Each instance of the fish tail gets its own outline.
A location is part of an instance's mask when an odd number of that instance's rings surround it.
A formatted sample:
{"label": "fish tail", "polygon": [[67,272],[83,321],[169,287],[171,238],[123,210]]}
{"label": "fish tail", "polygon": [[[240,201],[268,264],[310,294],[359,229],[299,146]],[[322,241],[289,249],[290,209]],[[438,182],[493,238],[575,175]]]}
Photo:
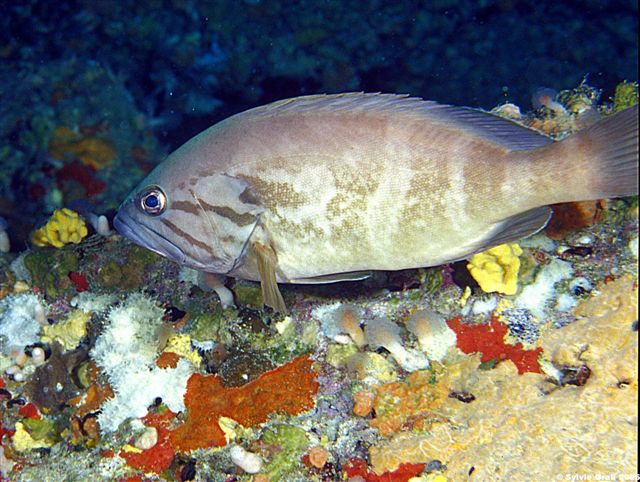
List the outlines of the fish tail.
{"label": "fish tail", "polygon": [[600,180],[603,197],[618,197],[638,194],[639,188],[638,176],[639,172],[638,104],[601,121],[585,131],[585,135],[599,150]]}
{"label": "fish tail", "polygon": [[[573,177],[576,182],[582,182],[582,190],[589,190],[580,196],[583,200],[637,195],[639,189],[638,178],[639,166],[638,133],[638,106],[636,105],[606,118],[558,143],[556,147],[565,151],[573,167]],[[585,180],[584,175],[589,176]]]}

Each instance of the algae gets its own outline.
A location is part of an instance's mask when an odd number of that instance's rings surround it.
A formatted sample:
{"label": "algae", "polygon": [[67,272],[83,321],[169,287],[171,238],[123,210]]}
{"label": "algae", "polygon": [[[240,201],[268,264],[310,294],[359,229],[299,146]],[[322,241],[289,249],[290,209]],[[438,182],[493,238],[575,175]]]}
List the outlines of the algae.
{"label": "algae", "polygon": [[633,82],[624,81],[616,86],[613,105],[613,111],[616,112],[620,111],[637,104],[639,99],[638,88],[638,82]]}
{"label": "algae", "polygon": [[275,425],[266,430],[260,439],[260,441],[273,447],[273,454],[269,462],[265,468],[271,480],[284,480],[285,475],[290,473],[301,465],[300,459],[309,446],[309,442],[305,431],[295,425]]}

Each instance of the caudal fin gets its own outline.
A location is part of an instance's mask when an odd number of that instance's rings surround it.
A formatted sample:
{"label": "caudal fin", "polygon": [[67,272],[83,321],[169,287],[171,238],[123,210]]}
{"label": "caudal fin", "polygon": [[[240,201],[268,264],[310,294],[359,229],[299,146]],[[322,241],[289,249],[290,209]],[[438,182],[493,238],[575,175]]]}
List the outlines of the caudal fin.
{"label": "caudal fin", "polygon": [[567,139],[572,140],[584,149],[591,150],[596,174],[592,181],[592,188],[597,197],[606,198],[638,195],[639,185],[638,177],[639,169],[638,118],[638,104],[605,119]]}

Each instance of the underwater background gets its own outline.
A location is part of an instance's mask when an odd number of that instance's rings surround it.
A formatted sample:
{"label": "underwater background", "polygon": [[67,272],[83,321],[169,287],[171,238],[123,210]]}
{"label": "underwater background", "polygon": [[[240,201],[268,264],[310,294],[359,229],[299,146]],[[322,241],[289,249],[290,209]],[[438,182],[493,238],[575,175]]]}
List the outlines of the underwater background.
{"label": "underwater background", "polygon": [[[291,313],[285,316],[262,309],[259,284],[230,280],[211,289],[195,274],[130,243],[109,229],[116,209],[133,187],[172,150],[214,123],[253,106],[300,95],[354,91],[403,93],[439,102],[494,111],[557,139],[638,102],[638,1],[309,1],[77,1],[0,1],[0,451],[1,480],[364,480],[368,481],[523,480],[605,480],[627,480],[637,471],[637,197],[561,205],[547,231],[490,257],[505,278],[515,271],[516,294],[487,289],[463,262],[435,268],[382,274],[360,284],[282,288]],[[365,337],[366,327],[385,327],[390,341],[374,346]]]}

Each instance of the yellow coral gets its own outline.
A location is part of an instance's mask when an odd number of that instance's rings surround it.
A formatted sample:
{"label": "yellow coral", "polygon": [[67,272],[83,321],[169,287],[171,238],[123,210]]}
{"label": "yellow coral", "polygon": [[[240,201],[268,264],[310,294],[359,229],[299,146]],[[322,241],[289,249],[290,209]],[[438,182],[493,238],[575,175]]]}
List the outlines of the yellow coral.
{"label": "yellow coral", "polygon": [[32,235],[32,242],[37,246],[52,246],[58,248],[70,243],[79,243],[88,233],[87,227],[83,219],[75,212],[67,208],[55,210],[55,211],[45,226],[35,231]]}
{"label": "yellow coral", "polygon": [[19,452],[25,452],[33,449],[42,448],[47,448],[52,446],[52,443],[46,439],[37,440],[33,438],[25,428],[23,422],[17,422],[15,425],[15,432],[12,438],[14,449]]}
{"label": "yellow coral", "polygon": [[141,453],[144,451],[130,444],[127,444],[122,447],[122,448],[124,452],[131,453]]}
{"label": "yellow coral", "polygon": [[87,333],[87,324],[91,317],[91,313],[80,310],[76,310],[69,315],[66,320],[55,325],[49,325],[44,327],[44,335],[43,340],[50,344],[54,339],[60,343],[66,351],[77,347],[82,339]]}
{"label": "yellow coral", "polygon": [[196,350],[191,349],[191,339],[188,335],[182,334],[171,336],[168,341],[164,351],[174,353],[190,361],[197,368],[203,360]]}
{"label": "yellow coral", "polygon": [[517,281],[520,264],[519,256],[522,254],[522,250],[516,243],[500,245],[478,254],[474,255],[469,262],[467,268],[472,276],[478,283],[483,291],[488,292],[498,292],[509,295],[515,294],[517,290]]}

